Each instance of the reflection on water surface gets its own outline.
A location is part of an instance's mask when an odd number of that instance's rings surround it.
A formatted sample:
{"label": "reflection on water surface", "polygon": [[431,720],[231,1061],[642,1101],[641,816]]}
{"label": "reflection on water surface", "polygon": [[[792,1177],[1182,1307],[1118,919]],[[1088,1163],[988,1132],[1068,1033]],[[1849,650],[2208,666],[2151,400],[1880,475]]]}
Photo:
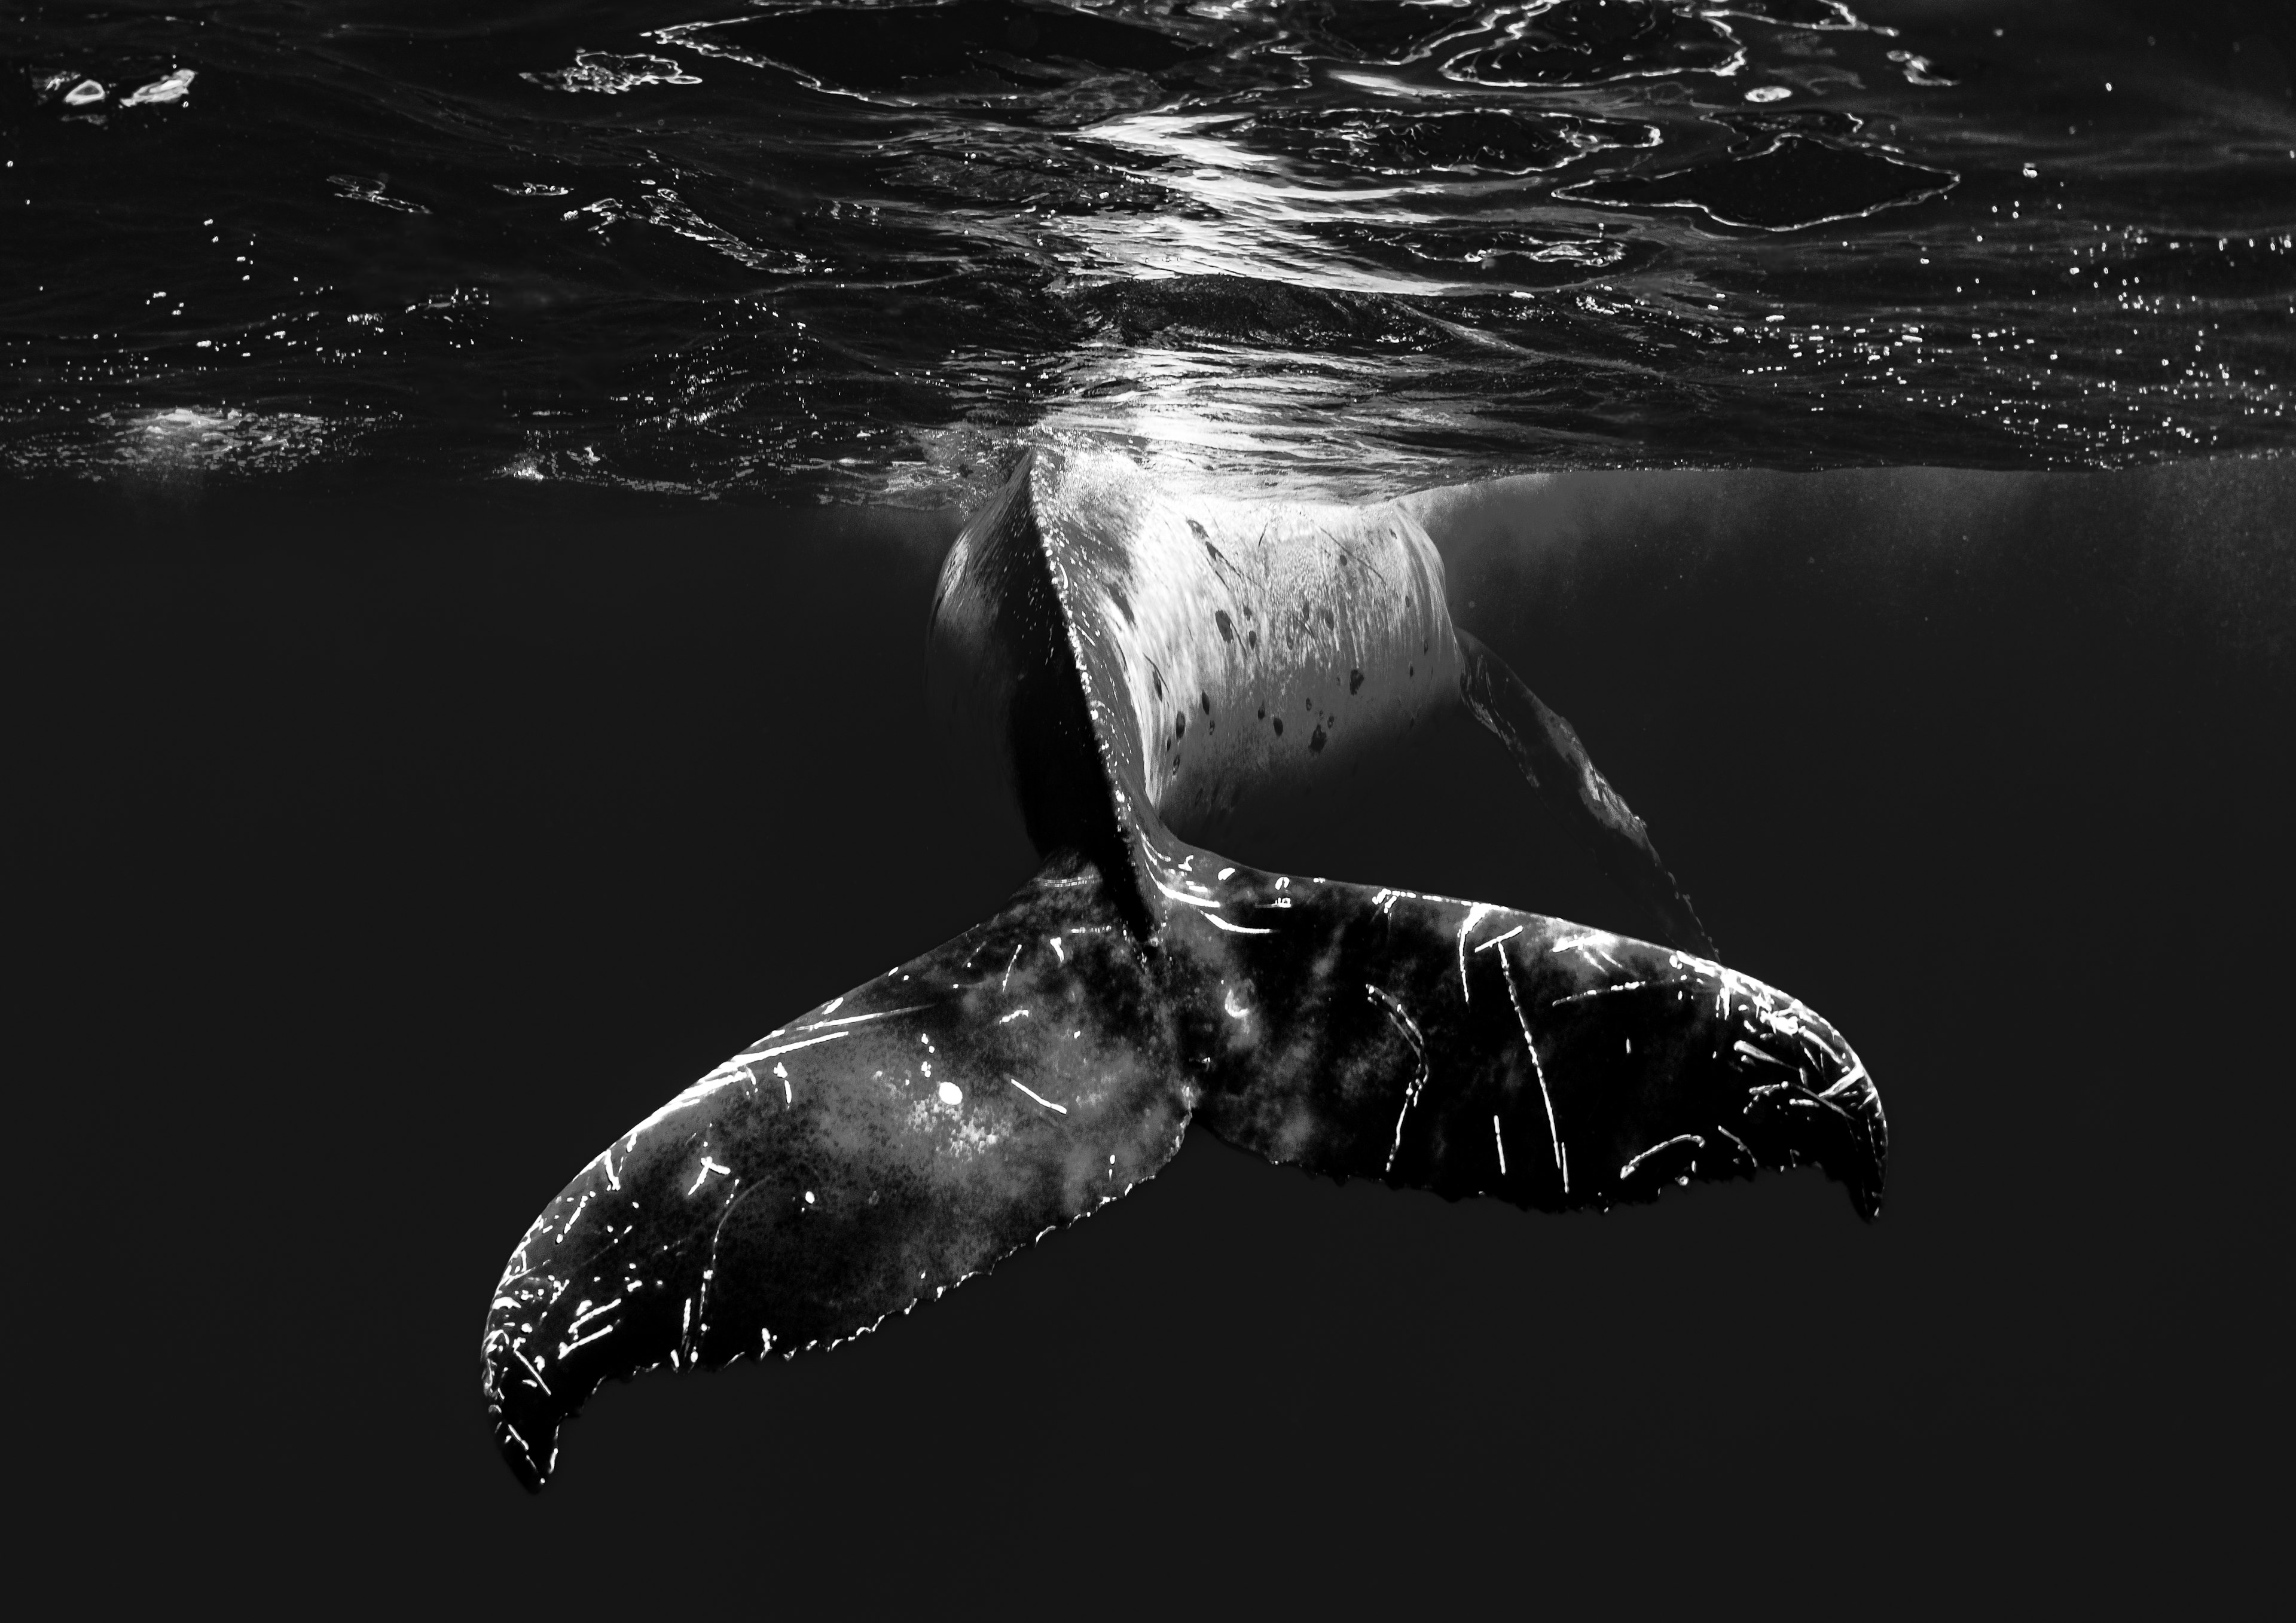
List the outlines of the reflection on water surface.
{"label": "reflection on water surface", "polygon": [[504,18],[443,8],[268,2],[201,19],[144,9],[15,19],[0,36],[9,156],[0,450],[15,466],[109,468],[147,413],[308,422],[324,455],[700,490],[938,502],[975,495],[1019,434],[1046,424],[1177,442],[1253,478],[1343,494],[1569,463],[2106,464],[2284,446],[2296,205],[2287,25],[2260,7],[1849,4],[1838,0],[1634,0],[756,4],[728,17],[543,6]]}

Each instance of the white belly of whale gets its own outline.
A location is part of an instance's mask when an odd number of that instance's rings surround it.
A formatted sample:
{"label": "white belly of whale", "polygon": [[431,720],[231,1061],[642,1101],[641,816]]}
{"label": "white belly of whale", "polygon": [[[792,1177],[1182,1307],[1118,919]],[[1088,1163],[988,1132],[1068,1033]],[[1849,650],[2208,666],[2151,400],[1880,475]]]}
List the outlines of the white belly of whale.
{"label": "white belly of whale", "polygon": [[[1118,452],[1038,451],[1025,471],[1029,519],[1071,615],[1089,617],[1120,658],[1139,743],[1138,780],[1159,816],[1184,839],[1210,826],[1254,790],[1297,791],[1341,771],[1359,754],[1459,701],[1460,652],[1445,597],[1442,560],[1419,521],[1395,502],[1359,505],[1232,498],[1152,474]],[[961,615],[935,614],[937,709],[995,708],[1004,685],[976,666],[996,639],[964,635]],[[944,585],[955,585],[1010,504],[1000,501],[977,521],[952,553]],[[995,733],[996,717],[952,717],[966,734]]]}

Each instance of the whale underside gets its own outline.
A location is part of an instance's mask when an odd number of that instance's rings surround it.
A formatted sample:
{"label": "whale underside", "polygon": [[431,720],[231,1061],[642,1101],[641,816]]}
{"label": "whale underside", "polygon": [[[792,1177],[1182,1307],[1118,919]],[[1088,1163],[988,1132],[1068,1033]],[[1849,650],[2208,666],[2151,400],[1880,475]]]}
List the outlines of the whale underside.
{"label": "whale underside", "polygon": [[[1433,545],[1404,508],[1231,501],[1167,488],[1116,453],[1051,444],[1034,450],[953,545],[934,604],[929,669],[937,725],[1010,784],[1046,865],[1000,912],[963,935],[761,1037],[612,1142],[544,1209],[513,1252],[485,1319],[484,1390],[497,1441],[514,1473],[537,1490],[554,1470],[561,1428],[604,1378],[833,1345],[947,1289],[1154,1175],[1193,1122],[1279,1163],[1554,1211],[1651,1200],[1675,1185],[1813,1163],[1846,1187],[1861,1215],[1879,1213],[1888,1131],[1874,1082],[1838,1031],[1799,1001],[1724,966],[1646,833],[1569,727],[1488,651],[1451,624]],[[1447,707],[1464,706],[1499,738],[1583,851],[1650,920],[1653,942],[1489,905],[1254,869],[1189,842],[1256,790],[1311,783]]]}

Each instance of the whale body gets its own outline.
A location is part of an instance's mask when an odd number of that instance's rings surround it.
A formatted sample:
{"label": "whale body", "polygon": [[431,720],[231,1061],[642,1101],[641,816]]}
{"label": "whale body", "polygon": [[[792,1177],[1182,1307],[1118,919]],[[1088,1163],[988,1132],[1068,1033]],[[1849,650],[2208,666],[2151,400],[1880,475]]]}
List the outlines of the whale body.
{"label": "whale body", "polygon": [[[934,602],[928,661],[936,722],[1009,781],[1046,867],[1000,911],[969,932],[771,1031],[685,1088],[607,1147],[544,1209],[513,1252],[485,1319],[482,1389],[504,1459],[536,1490],[554,1470],[561,1427],[604,1378],[833,1345],[949,1288],[1152,1176],[1194,1122],[1280,1163],[1554,1211],[1652,1200],[1679,1184],[1812,1163],[1845,1185],[1863,1216],[1879,1212],[1888,1129],[1871,1076],[1834,1028],[1800,1002],[1720,964],[1643,826],[1595,769],[1572,729],[1449,618],[1433,544],[1403,508],[1230,501],[1168,486],[1117,452],[1055,443],[1036,447],[952,546]],[[1644,941],[1505,907],[1250,868],[1190,842],[1245,794],[1336,771],[1349,757],[1458,704],[1491,727],[1595,861],[1647,907],[1665,940]]]}

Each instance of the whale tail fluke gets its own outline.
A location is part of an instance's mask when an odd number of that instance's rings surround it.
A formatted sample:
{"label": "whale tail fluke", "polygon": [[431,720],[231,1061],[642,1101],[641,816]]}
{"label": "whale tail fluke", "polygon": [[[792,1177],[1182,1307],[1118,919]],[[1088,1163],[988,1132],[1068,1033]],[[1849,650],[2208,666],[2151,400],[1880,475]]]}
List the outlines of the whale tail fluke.
{"label": "whale tail fluke", "polygon": [[989,922],[763,1037],[685,1089],[605,1149],[540,1215],[513,1253],[485,1319],[483,1389],[504,1460],[536,1491],[554,1470],[559,1430],[603,1380],[660,1366],[718,1368],[739,1357],[836,1343],[952,1286],[1156,1173],[1177,1149],[1193,1098],[1172,1059],[1169,1021],[1130,930],[1096,867],[1063,853]]}
{"label": "whale tail fluke", "polygon": [[1830,1023],[1792,997],[1709,959],[1536,914],[1372,887],[1259,873],[1174,845],[1164,883],[1177,899],[1163,940],[1182,1052],[1196,1058],[1204,1089],[1198,1118],[1222,1137],[1281,1161],[1341,1176],[1371,1176],[1457,1198],[1485,1193],[1549,1211],[1647,1201],[1677,1184],[1814,1163],[1846,1187],[1861,1216],[1878,1214],[1887,1172],[1888,1135],[1878,1094],[1862,1062]]}
{"label": "whale tail fluke", "polygon": [[[1062,496],[1060,459],[1027,459],[953,546],[931,619],[927,658],[947,692],[938,725],[1009,783],[1046,868],[986,923],[769,1033],[690,1086],[603,1150],[544,1210],[512,1254],[485,1318],[483,1389],[504,1460],[532,1490],[551,1476],[562,1427],[603,1380],[836,1344],[943,1291],[1157,1172],[1196,1116],[1229,1141],[1305,1168],[1557,1211],[1652,1200],[1677,1184],[1815,1163],[1847,1187],[1861,1215],[1878,1213],[1887,1171],[1887,1128],[1872,1078],[1833,1027],[1796,1000],[1725,967],[1640,821],[1597,770],[1573,730],[1479,641],[1459,633],[1459,693],[1600,867],[1650,913],[1670,947],[1488,905],[1253,870],[1185,844],[1164,824],[1149,759],[1167,713],[1154,628],[1215,600],[1189,585],[1234,568],[1201,524],[1170,510],[1160,552],[1128,529],[1136,488]],[[1347,625],[1422,626],[1421,657],[1441,628],[1439,568],[1365,620],[1355,587],[1308,586],[1292,640],[1235,628],[1226,608],[1189,620],[1205,659],[1307,681]],[[1432,707],[1449,705],[1449,664],[1417,664],[1408,635],[1390,649]],[[1193,690],[1207,740],[1216,708],[1209,676]],[[1190,709],[1185,684],[1168,711],[1172,750]],[[1276,770],[1247,750],[1229,762],[1247,777]],[[1328,742],[1322,726],[1290,745],[1312,758]],[[1380,677],[1348,665],[1346,694]]]}
{"label": "whale tail fluke", "polygon": [[1310,1169],[1560,1210],[1652,1200],[1676,1184],[1813,1163],[1846,1185],[1861,1214],[1877,1213],[1887,1168],[1887,1130],[1872,1079],[1831,1025],[1792,999],[1709,960],[1534,914],[1404,892],[1250,871],[1162,836],[1138,848],[1164,908],[1152,940],[1136,937],[1113,883],[1091,862],[1065,851],[991,920],[766,1036],[674,1097],[601,1152],[545,1209],[514,1251],[487,1315],[482,1349],[484,1392],[504,1461],[531,1490],[552,1475],[561,1429],[603,1380],[832,1345],[944,1291],[1153,1175],[1172,1157],[1193,1113],[1230,1141]]}

